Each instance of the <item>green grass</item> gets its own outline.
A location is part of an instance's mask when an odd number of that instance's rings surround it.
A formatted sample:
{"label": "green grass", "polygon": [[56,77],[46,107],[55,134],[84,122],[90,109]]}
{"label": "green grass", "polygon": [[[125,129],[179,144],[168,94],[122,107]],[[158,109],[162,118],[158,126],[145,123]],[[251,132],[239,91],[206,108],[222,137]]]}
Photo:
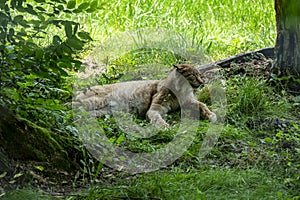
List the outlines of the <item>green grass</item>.
{"label": "green grass", "polygon": [[9,192],[2,197],[0,199],[3,200],[50,200],[54,198],[52,197],[44,194],[40,191],[35,191],[31,189],[19,189]]}
{"label": "green grass", "polygon": [[215,170],[183,172],[172,172],[164,171],[152,173],[145,175],[138,175],[135,177],[125,180],[121,180],[114,184],[109,186],[98,186],[89,191],[86,195],[85,199],[90,200],[97,198],[98,199],[176,199],[251,199],[279,199],[287,196],[285,186],[279,181],[258,170],[242,170],[220,169],[213,169]]}
{"label": "green grass", "polygon": [[[101,198],[114,199],[122,198],[129,199],[140,198],[151,199],[155,198],[162,199],[279,199],[298,198],[300,158],[299,150],[300,138],[300,130],[297,117],[293,115],[292,110],[299,113],[299,109],[294,110],[296,105],[293,100],[289,100],[290,96],[276,90],[267,80],[247,77],[242,77],[238,75],[229,79],[226,83],[228,104],[226,122],[215,146],[205,158],[199,159],[199,151],[205,138],[209,125],[207,121],[200,121],[196,131],[196,135],[192,143],[182,156],[162,170],[156,172],[141,174],[137,176],[127,175],[121,172],[107,182],[104,178],[102,185],[96,185],[90,190],[83,192],[85,199]],[[133,152],[153,152],[163,147],[171,141],[176,133],[176,128],[178,124],[178,113],[167,117],[171,125],[171,130],[157,132],[155,136],[145,139],[139,138],[119,128],[115,118],[109,118],[99,119],[107,137],[117,146]],[[289,120],[289,125],[277,125],[271,120]],[[137,124],[146,125],[148,121],[136,119]]]}
{"label": "green grass", "polygon": [[144,28],[164,28],[185,35],[195,44],[203,47],[214,60],[233,55],[237,53],[274,45],[276,31],[275,26],[275,21],[274,0],[249,0],[245,1],[239,0],[225,0],[223,1],[215,0],[137,0],[133,1],[129,0],[122,0],[118,1],[105,1],[102,11],[92,14],[81,14],[70,17],[82,23],[86,30],[90,32],[93,37],[96,41],[101,42],[105,40],[112,35],[127,31],[135,31]]}
{"label": "green grass", "polygon": [[[103,179],[103,183],[82,192],[82,196],[77,198],[92,199],[245,199],[299,199],[298,189],[299,173],[299,129],[296,124],[297,118],[290,113],[293,107],[288,95],[284,95],[274,88],[265,80],[235,76],[228,80],[226,84],[227,102],[228,100],[226,123],[217,143],[210,153],[203,159],[199,159],[199,150],[205,137],[208,124],[206,121],[202,121],[192,144],[180,158],[164,169],[154,172],[132,176],[119,173],[108,180]],[[109,67],[104,81],[100,78],[99,84],[121,80],[161,78],[163,73],[169,70],[170,65],[176,62],[190,62],[197,64],[208,62],[207,56],[214,60],[224,58],[238,53],[274,45],[276,35],[275,22],[274,1],[270,0],[226,0],[222,1],[212,0],[139,0],[134,1],[126,0],[105,2],[102,10],[96,13],[71,16],[72,19],[81,22],[86,30],[90,32],[95,41],[95,46],[101,44],[103,48],[96,47],[94,54],[101,61],[107,57]],[[160,132],[154,137],[146,139],[136,139],[127,135],[109,120],[102,124],[111,140],[116,142],[119,147],[136,152],[149,152],[154,151],[162,147],[171,140],[174,135],[174,130]],[[270,119],[287,119],[291,121],[291,126],[275,128],[266,121]],[[168,117],[170,124],[177,124],[172,115]],[[205,95],[199,98],[210,100]],[[129,33],[138,35],[132,38]],[[118,75],[118,79],[114,80],[114,75]],[[142,125],[148,122],[140,121]]]}
{"label": "green grass", "polygon": [[[224,58],[238,53],[274,45],[276,34],[274,0],[249,0],[245,1],[239,0],[226,0],[222,1],[216,0],[136,0],[105,1],[101,0],[95,0],[103,8],[94,13],[89,13],[65,14],[59,17],[67,19],[71,19],[80,23],[82,28],[90,33],[97,44],[101,44],[113,36],[117,35],[121,36],[120,41],[123,37],[122,33],[127,32],[134,32],[145,28],[155,30],[160,34],[165,30],[180,34],[185,36],[185,40],[190,41],[186,48],[201,48],[214,60]],[[44,41],[52,40],[53,35],[57,34],[57,30],[49,30],[49,38]],[[77,0],[77,6],[84,2],[84,0]],[[121,42],[126,43],[126,38]],[[112,43],[117,43],[114,39]]]}

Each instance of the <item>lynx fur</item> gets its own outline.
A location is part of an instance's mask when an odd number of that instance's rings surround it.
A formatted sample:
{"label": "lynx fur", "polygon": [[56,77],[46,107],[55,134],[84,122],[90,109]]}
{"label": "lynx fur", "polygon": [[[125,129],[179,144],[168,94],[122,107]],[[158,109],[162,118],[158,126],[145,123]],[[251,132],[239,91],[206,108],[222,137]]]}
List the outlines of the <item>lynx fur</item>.
{"label": "lynx fur", "polygon": [[193,91],[197,88],[201,86],[203,82],[198,71],[189,65],[183,64],[174,65],[174,68],[166,78],[161,80],[136,81],[122,82],[113,84],[98,86],[94,86],[84,92],[80,92],[75,98],[75,102],[73,102],[73,106],[83,105],[87,111],[91,113],[94,116],[99,116],[107,114],[112,115],[114,111],[121,111],[133,113],[141,117],[147,116],[151,123],[158,127],[167,127],[170,125],[162,118],[165,114],[179,109],[183,106],[192,110],[200,111],[200,116],[208,119],[214,123],[217,119],[215,113],[210,111],[205,104],[196,100]]}

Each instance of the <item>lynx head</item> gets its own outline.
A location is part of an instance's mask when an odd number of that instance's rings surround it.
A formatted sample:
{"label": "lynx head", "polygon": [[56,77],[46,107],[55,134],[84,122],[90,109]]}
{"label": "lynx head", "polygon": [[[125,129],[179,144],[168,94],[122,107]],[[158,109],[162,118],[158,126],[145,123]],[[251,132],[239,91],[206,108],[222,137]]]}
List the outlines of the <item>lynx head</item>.
{"label": "lynx head", "polygon": [[204,81],[201,79],[199,71],[193,67],[187,64],[175,64],[177,65],[173,65],[177,72],[179,73],[186,78],[186,79],[190,84],[193,88],[197,88],[204,84]]}

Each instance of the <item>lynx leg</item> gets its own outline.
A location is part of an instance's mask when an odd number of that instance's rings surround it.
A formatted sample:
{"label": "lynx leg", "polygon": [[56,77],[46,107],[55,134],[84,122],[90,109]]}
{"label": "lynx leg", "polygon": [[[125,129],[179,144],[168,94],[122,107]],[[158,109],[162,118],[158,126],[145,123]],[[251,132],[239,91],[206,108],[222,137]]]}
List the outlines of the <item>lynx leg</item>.
{"label": "lynx leg", "polygon": [[210,109],[206,106],[207,105],[201,102],[198,102],[199,108],[201,112],[202,116],[203,116],[208,119],[212,122],[214,123],[217,122],[217,117],[215,113],[209,110]]}
{"label": "lynx leg", "polygon": [[166,108],[163,107],[163,106],[156,104],[152,104],[150,108],[146,114],[150,121],[150,123],[151,123],[158,127],[165,127],[165,128],[169,127],[169,125],[162,117],[166,112],[167,114]]}

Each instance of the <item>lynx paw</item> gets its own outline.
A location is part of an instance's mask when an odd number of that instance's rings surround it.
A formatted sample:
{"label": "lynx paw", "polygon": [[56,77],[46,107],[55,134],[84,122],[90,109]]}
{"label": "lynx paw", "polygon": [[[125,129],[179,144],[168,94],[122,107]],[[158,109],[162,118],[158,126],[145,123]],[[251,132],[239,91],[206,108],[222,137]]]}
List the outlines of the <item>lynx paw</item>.
{"label": "lynx paw", "polygon": [[157,122],[151,124],[154,124],[156,128],[163,129],[161,128],[168,129],[170,125],[166,122],[163,120],[159,120],[161,121],[155,121]]}
{"label": "lynx paw", "polygon": [[217,122],[217,118],[216,114],[212,112],[213,113],[209,114],[208,118],[212,123],[216,123]]}
{"label": "lynx paw", "polygon": [[162,122],[160,122],[157,127],[161,128],[168,129],[170,125],[166,122],[164,121]]}

